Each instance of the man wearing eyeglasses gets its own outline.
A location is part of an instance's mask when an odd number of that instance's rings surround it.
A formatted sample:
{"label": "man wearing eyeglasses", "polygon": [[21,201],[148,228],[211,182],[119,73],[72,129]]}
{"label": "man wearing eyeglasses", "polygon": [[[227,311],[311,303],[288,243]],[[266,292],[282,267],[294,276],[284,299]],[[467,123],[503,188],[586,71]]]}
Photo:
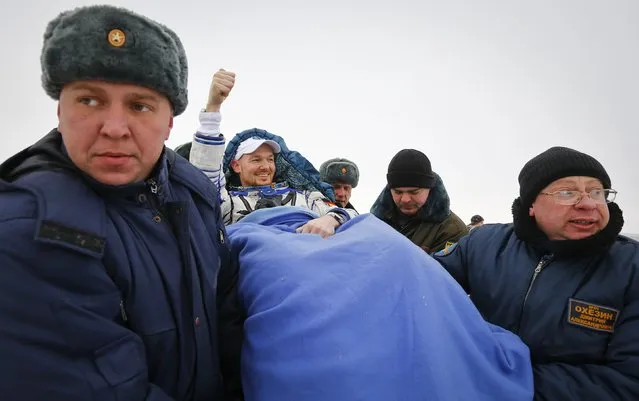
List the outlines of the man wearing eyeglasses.
{"label": "man wearing eyeglasses", "polygon": [[639,400],[639,263],[639,243],[619,235],[623,224],[622,212],[614,201],[617,192],[611,189],[611,180],[603,166],[593,157],[569,148],[553,147],[528,161],[519,174],[520,196],[513,203],[513,223],[487,225],[462,239],[454,246],[435,254],[436,258],[466,290],[486,320],[518,334],[530,348],[535,386],[535,400]]}

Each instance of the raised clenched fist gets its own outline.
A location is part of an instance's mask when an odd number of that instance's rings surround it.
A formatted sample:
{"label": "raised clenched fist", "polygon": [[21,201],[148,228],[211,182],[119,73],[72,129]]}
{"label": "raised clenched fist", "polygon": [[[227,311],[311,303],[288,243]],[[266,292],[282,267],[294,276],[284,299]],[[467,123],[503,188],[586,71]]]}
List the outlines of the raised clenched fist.
{"label": "raised clenched fist", "polygon": [[208,100],[206,108],[206,112],[216,112],[220,110],[221,105],[229,95],[235,83],[235,79],[236,73],[231,72],[221,69],[214,74],[210,87]]}

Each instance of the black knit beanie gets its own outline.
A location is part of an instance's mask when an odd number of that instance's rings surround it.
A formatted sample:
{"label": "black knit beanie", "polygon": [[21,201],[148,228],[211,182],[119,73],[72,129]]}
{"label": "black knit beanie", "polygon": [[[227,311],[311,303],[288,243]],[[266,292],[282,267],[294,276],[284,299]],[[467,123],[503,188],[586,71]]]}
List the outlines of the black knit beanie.
{"label": "black knit beanie", "polygon": [[605,188],[611,188],[611,181],[606,171],[600,163],[595,159],[588,155],[566,147],[553,147],[536,156],[525,164],[520,173],[518,179],[520,187],[520,191],[521,203],[524,208],[530,207],[541,190],[557,179],[572,176],[585,176],[599,179]]}
{"label": "black knit beanie", "polygon": [[418,150],[410,149],[404,149],[397,153],[391,161],[388,167],[387,180],[389,188],[409,187],[430,188],[433,186],[435,180],[430,161],[426,155]]}

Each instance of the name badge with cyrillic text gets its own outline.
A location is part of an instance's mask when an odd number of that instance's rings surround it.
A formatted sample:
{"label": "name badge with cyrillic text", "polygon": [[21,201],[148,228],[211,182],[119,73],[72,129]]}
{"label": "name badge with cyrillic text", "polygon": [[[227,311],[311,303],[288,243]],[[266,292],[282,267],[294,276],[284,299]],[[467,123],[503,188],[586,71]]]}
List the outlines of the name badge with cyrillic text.
{"label": "name badge with cyrillic text", "polygon": [[583,301],[570,298],[569,301],[568,322],[572,324],[600,331],[608,332],[612,333],[619,314],[619,310],[612,308]]}

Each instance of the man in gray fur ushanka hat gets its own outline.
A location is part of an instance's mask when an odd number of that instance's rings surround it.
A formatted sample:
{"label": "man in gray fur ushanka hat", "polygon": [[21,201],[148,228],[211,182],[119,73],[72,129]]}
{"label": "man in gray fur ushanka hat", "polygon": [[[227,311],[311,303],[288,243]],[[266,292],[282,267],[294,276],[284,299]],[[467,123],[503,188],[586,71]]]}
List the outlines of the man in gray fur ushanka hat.
{"label": "man in gray fur ushanka hat", "polygon": [[108,6],[91,6],[60,13],[46,28],[41,58],[42,83],[46,93],[58,102],[58,126],[37,142],[0,164],[0,322],[0,388],[4,399],[63,401],[76,400],[183,401],[241,399],[240,362],[244,317],[237,296],[237,264],[232,263],[216,189],[202,172],[164,145],[170,134],[174,118],[187,107],[187,59],[178,35],[165,26],[125,9]]}
{"label": "man in gray fur ushanka hat", "polygon": [[320,169],[320,177],[322,181],[332,185],[335,192],[335,200],[338,206],[348,208],[355,209],[350,203],[353,188],[357,187],[359,179],[359,171],[357,165],[353,162],[344,158],[334,158],[328,160],[321,164]]}

